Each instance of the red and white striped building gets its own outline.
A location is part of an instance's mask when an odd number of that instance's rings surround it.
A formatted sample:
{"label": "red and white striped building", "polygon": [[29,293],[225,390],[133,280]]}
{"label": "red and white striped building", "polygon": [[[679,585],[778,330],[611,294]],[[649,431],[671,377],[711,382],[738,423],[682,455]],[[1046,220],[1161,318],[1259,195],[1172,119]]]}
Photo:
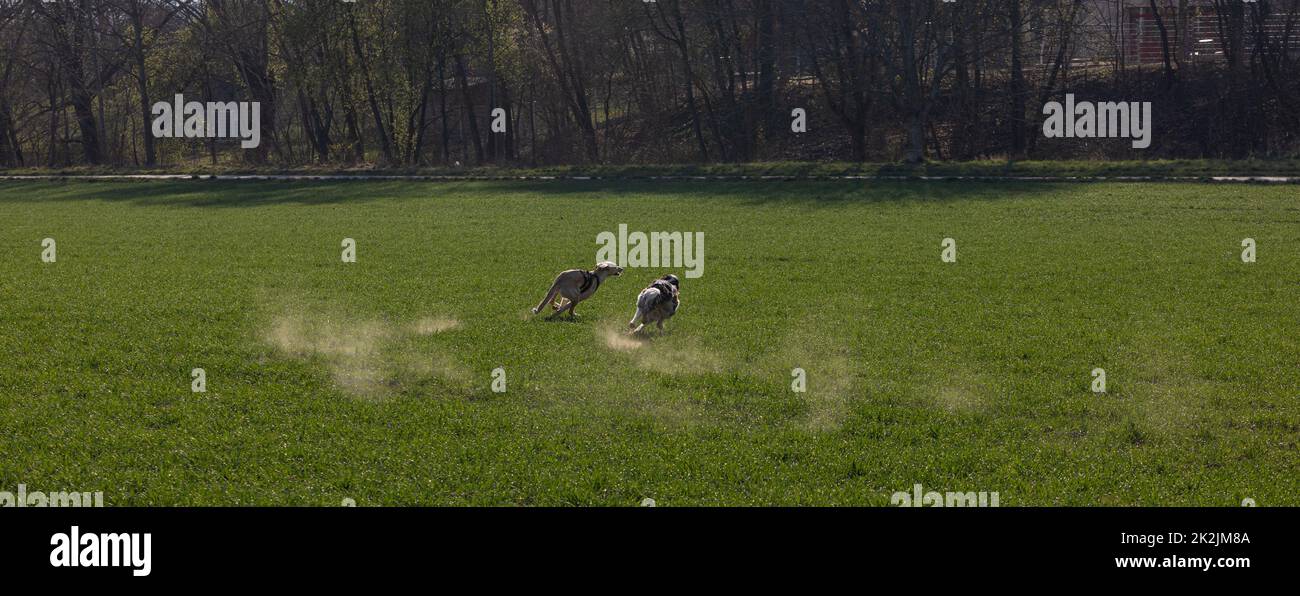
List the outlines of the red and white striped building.
{"label": "red and white striped building", "polygon": [[[1250,54],[1262,34],[1276,50],[1300,56],[1300,0],[1272,0],[1266,3],[1237,0],[1156,0],[1154,11],[1149,0],[1087,0],[1080,25],[1086,33],[1074,55],[1074,61],[1089,62],[1118,60],[1124,64],[1150,64],[1164,61],[1160,24],[1164,26],[1172,58],[1181,62],[1221,61],[1224,56],[1223,40],[1227,37],[1226,28],[1234,27],[1234,20],[1229,12],[1220,17],[1217,5],[1226,6],[1235,2],[1242,7],[1241,19],[1236,20],[1244,53]],[[1187,15],[1179,15],[1184,8]]]}

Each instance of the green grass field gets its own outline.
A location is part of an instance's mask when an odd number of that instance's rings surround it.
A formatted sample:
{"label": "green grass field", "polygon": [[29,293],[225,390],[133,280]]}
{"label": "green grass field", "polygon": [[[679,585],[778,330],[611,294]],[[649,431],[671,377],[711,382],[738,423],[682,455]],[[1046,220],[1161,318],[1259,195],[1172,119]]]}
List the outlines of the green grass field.
{"label": "green grass field", "polygon": [[[2,183],[0,194],[0,489],[103,491],[107,505],[337,505],[347,497],[362,505],[635,505],[648,496],[663,506],[744,504],[887,505],[895,490],[998,491],[1002,505],[1238,505],[1248,496],[1261,505],[1300,505],[1300,190],[1295,186],[1132,184],[574,181],[445,183],[339,182]],[[598,232],[631,229],[701,231],[706,237],[704,277],[682,280],[682,308],[662,336],[637,341],[621,335],[639,289],[669,269],[630,269],[581,306],[576,322],[546,322],[529,313],[561,269],[593,266]],[[358,263],[340,262],[340,241],[356,238]],[[808,371],[808,392],[791,392],[792,367]],[[957,240],[957,263],[939,260],[944,237]],[[1242,239],[1258,243],[1258,263],[1241,262]],[[1093,394],[1091,370],[1106,370],[1108,393]],[[207,393],[192,393],[190,370],[207,372]],[[41,262],[41,241],[57,240],[57,262]],[[507,392],[489,390],[496,366],[506,369]]]}

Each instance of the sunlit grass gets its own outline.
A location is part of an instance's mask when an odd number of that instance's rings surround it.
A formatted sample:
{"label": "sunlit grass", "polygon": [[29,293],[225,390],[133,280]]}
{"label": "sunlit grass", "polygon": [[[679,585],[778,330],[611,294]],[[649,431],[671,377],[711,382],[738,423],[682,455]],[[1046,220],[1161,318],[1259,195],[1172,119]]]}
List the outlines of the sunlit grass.
{"label": "sunlit grass", "polygon": [[[1237,505],[1246,496],[1263,505],[1296,504],[1300,430],[1300,203],[1294,186],[1115,184],[593,181],[532,183],[4,183],[0,194],[0,490],[102,490],[109,505],[180,504],[412,504],[633,505],[650,496],[660,504],[888,504],[891,493],[921,484],[928,490],[997,491],[1002,505]],[[682,308],[664,336],[630,340],[621,334],[639,289],[669,269],[630,269],[581,306],[576,322],[546,322],[529,314],[559,270],[594,265],[597,234],[624,223],[632,230],[705,232],[705,276],[682,281]],[[208,393],[190,393],[190,370],[206,369]],[[808,393],[789,391],[794,367],[808,371]],[[1089,372],[1105,368],[1109,393],[1093,394]],[[41,239],[57,239],[57,263],[41,263]],[[940,262],[940,240],[956,239],[958,262]],[[1258,263],[1241,263],[1241,240],[1258,241]],[[341,263],[340,241],[358,242],[358,263]],[[489,390],[496,366],[507,372],[507,392]]]}

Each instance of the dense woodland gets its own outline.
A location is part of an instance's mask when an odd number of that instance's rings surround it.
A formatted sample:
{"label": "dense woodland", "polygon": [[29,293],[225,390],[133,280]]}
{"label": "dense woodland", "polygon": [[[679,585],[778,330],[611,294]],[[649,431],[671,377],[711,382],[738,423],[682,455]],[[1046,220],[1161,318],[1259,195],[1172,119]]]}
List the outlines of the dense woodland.
{"label": "dense woodland", "polygon": [[[733,162],[776,160],[909,161],[996,158],[1294,157],[1300,153],[1300,55],[1292,29],[1300,30],[1300,0],[1204,1],[1217,23],[1210,52],[1189,46],[1188,0],[1133,2],[1064,0],[355,0],[0,0],[0,166],[57,167],[84,165],[139,167],[196,164],[317,165],[397,167],[538,164]],[[1042,105],[1068,92],[1095,100],[1153,101],[1155,134],[1151,148],[1136,151],[1124,140],[1044,139]],[[180,95],[197,100],[259,102],[261,146],[244,150],[233,140],[153,138],[151,105]],[[1126,58],[1123,25],[1114,6],[1150,4],[1160,41],[1156,62]],[[792,109],[807,113],[807,133],[792,132]],[[492,113],[504,110],[505,131],[493,132]]]}

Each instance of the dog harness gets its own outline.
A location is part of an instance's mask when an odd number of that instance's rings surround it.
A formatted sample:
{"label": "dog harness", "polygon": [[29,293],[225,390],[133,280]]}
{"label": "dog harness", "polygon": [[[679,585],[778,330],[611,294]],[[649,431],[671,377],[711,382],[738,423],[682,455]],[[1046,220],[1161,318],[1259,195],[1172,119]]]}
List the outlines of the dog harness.
{"label": "dog harness", "polygon": [[664,296],[669,297],[676,293],[675,292],[676,289],[670,282],[662,280],[657,280],[649,286],[656,289]]}
{"label": "dog harness", "polygon": [[593,282],[597,288],[600,282],[600,278],[592,272],[583,271],[584,280],[579,289],[579,293],[586,293],[588,289],[592,287]]}

